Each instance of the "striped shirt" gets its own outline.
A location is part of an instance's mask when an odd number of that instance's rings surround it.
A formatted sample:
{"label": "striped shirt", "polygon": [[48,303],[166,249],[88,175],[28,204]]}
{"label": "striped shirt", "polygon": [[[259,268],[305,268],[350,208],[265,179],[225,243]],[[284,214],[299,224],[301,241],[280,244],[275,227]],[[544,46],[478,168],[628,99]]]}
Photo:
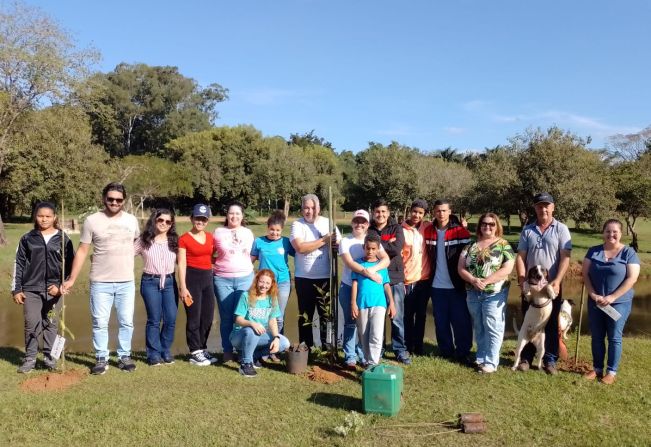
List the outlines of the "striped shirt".
{"label": "striped shirt", "polygon": [[170,251],[167,240],[163,242],[152,242],[149,248],[145,248],[140,238],[137,238],[134,242],[135,255],[142,255],[144,262],[143,273],[160,276],[160,289],[164,288],[165,277],[169,274],[174,274],[176,259],[176,253]]}

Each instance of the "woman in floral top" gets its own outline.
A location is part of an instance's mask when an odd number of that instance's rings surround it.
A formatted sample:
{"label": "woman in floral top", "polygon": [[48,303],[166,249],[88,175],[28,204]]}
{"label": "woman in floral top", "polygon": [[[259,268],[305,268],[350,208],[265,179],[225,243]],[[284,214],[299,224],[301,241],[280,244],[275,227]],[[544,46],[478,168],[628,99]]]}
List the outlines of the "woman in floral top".
{"label": "woman in floral top", "polygon": [[486,213],[479,217],[477,229],[477,241],[466,246],[461,254],[458,265],[458,271],[460,275],[467,283],[467,303],[473,322],[473,326],[477,347],[476,362],[481,373],[491,373],[495,372],[499,363],[500,351],[505,329],[505,312],[509,286],[508,277],[514,266],[515,255],[513,249],[506,240],[502,238],[503,230],[498,216],[492,213]]}

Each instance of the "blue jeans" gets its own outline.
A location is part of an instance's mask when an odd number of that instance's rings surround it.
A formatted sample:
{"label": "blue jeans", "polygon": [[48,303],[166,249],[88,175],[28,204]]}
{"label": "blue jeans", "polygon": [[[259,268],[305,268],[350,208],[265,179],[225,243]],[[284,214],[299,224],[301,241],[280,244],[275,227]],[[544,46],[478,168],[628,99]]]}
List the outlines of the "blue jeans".
{"label": "blue jeans", "polygon": [[340,287],[339,296],[339,303],[342,309],[344,319],[343,338],[343,349],[346,363],[351,363],[359,361],[361,363],[365,362],[362,346],[358,342],[356,321],[352,319],[351,303],[352,287],[342,282]]}
{"label": "blue jeans", "polygon": [[433,315],[434,317],[436,337],[440,355],[447,358],[455,357],[459,359],[464,359],[469,355],[472,345],[472,326],[471,319],[466,300],[466,294],[465,290],[432,288]]}
{"label": "blue jeans", "polygon": [[620,362],[622,351],[622,339],[623,329],[632,309],[632,301],[620,303],[614,302],[611,306],[621,314],[621,318],[616,322],[601,310],[591,298],[588,303],[588,310],[590,327],[592,338],[591,346],[592,344],[593,368],[598,373],[602,373],[604,366],[604,358],[606,354],[605,338],[607,337],[608,341],[608,346],[607,373],[616,374]]}
{"label": "blue jeans", "polygon": [[111,308],[115,305],[119,327],[117,353],[119,357],[130,356],[133,330],[133,322],[135,298],[135,286],[134,281],[120,282],[91,282],[90,289],[90,308],[92,320],[92,331],[93,343],[97,358],[109,358],[108,341],[109,337],[108,330]]}
{"label": "blue jeans", "polygon": [[405,287],[403,282],[391,285],[392,292],[396,313],[391,322],[391,327],[392,349],[398,359],[403,357],[407,351],[405,337],[405,326],[404,322],[405,312]]}
{"label": "blue jeans", "polygon": [[[230,334],[230,342],[240,353],[240,359],[241,363],[252,363],[256,359],[269,354],[269,347],[272,341],[272,337],[268,331],[258,336],[251,327],[244,327]],[[289,348],[290,344],[289,340],[283,335],[279,335],[280,341],[279,352],[283,352]]]}
{"label": "blue jeans", "polygon": [[229,353],[233,352],[233,346],[229,340],[234,324],[234,311],[242,294],[250,288],[254,276],[253,272],[248,275],[240,277],[229,278],[215,275],[213,278],[213,282],[220,318],[220,331],[223,353]]}
{"label": "blue jeans", "polygon": [[147,356],[148,362],[156,362],[162,359],[171,357],[171,348],[174,338],[175,324],[178,306],[178,292],[174,274],[165,275],[164,289],[160,289],[160,278],[156,276],[143,273],[140,288],[140,292],[143,298],[147,315],[147,319],[145,332]]}
{"label": "blue jeans", "polygon": [[500,351],[504,336],[505,326],[506,306],[506,302],[508,295],[508,287],[496,293],[488,293],[474,289],[467,291],[467,306],[472,318],[475,339],[477,344],[477,352],[476,356],[477,364],[482,364],[496,368],[498,367],[500,358]]}
{"label": "blue jeans", "polygon": [[277,320],[279,334],[283,334],[285,332],[283,331],[284,325],[284,316],[286,308],[291,291],[291,281],[285,281],[277,284],[278,290],[278,304],[280,309],[281,315]]}

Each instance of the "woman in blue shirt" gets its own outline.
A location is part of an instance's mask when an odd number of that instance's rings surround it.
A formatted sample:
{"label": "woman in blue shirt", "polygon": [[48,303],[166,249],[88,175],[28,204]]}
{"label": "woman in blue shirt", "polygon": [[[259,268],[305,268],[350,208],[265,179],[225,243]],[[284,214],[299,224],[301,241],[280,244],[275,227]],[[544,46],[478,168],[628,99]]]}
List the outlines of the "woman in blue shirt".
{"label": "woman in blue shirt", "polygon": [[[589,296],[588,311],[592,336],[593,370],[583,376],[589,380],[599,379],[604,384],[614,383],[622,351],[622,336],[624,325],[631,311],[634,292],[632,288],[638,278],[640,270],[640,261],[636,253],[632,248],[621,243],[622,223],[615,219],[609,219],[603,226],[603,244],[589,248],[583,263],[582,274]],[[608,356],[606,373],[604,376],[604,358],[606,353],[605,338],[608,337]],[[605,310],[610,305],[619,314],[608,315]]]}

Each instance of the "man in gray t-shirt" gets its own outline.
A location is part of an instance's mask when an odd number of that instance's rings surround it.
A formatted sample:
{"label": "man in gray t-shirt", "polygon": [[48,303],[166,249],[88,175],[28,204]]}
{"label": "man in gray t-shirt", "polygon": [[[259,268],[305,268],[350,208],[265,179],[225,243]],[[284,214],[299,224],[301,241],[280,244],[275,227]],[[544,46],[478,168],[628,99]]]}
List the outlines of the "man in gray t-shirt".
{"label": "man in gray t-shirt", "polygon": [[[570,232],[566,225],[554,219],[553,214],[555,207],[553,197],[548,193],[544,192],[534,196],[534,204],[536,215],[536,221],[524,227],[520,236],[516,261],[516,268],[518,276],[518,282],[521,288],[526,280],[528,269],[535,265],[540,265],[548,270],[548,276],[549,283],[558,295],[557,299],[552,302],[552,313],[545,330],[545,354],[543,359],[545,371],[549,374],[556,374],[556,363],[559,352],[558,319],[561,303],[561,284],[569,265],[572,246]],[[530,342],[521,353],[522,362],[517,366],[520,371],[526,371],[533,360],[535,353],[535,348]],[[528,303],[523,298],[523,314],[528,308]]]}
{"label": "man in gray t-shirt", "polygon": [[135,300],[134,268],[134,240],[140,235],[137,219],[132,215],[123,211],[123,205],[126,198],[126,191],[123,185],[118,183],[111,183],[103,189],[104,209],[87,217],[83,225],[78,252],[73,263],[70,277],[63,285],[63,293],[68,293],[77,279],[92,244],[94,253],[91,258],[90,283],[90,303],[92,322],[93,343],[96,354],[96,364],[91,370],[91,374],[104,374],[108,368],[109,351],[108,346],[108,330],[111,308],[115,305],[119,327],[117,352],[119,359],[118,366],[122,371],[131,372],[137,368],[131,357],[131,342],[133,331],[133,320]]}

